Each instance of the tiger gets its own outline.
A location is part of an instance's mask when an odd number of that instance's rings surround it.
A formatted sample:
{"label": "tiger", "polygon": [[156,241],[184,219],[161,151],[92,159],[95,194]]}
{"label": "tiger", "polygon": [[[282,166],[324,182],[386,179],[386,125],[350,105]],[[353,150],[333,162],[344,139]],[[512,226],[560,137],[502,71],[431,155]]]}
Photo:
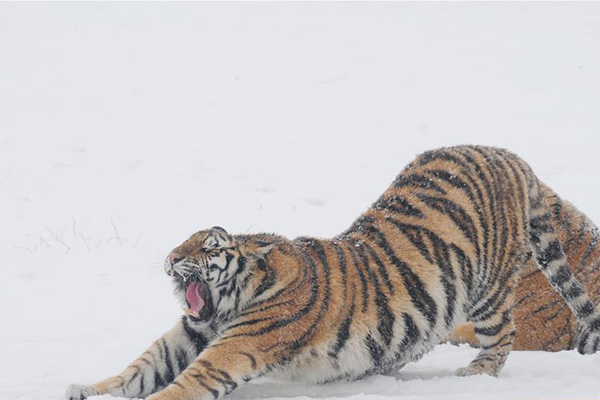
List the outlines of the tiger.
{"label": "tiger", "polygon": [[176,325],[118,375],[91,385],[71,385],[65,394],[68,400],[80,400],[98,394],[154,400],[194,400],[217,399],[227,395],[244,383],[263,376],[283,377],[317,383],[359,379],[372,374],[385,373],[414,361],[445,340],[458,325],[470,322],[480,345],[479,353],[468,365],[455,370],[460,377],[481,374],[498,376],[516,340],[513,310],[517,285],[530,258],[563,299],[580,322],[585,344],[579,347],[582,353],[594,353],[600,345],[600,314],[579,281],[573,276],[552,219],[552,210],[545,197],[546,187],[523,160],[507,150],[480,146],[453,146],[425,152],[414,159],[375,202],[349,228],[331,239],[304,237],[290,239],[274,234],[231,234],[218,226],[195,233],[168,254],[164,267],[185,310]]}
{"label": "tiger", "polygon": [[[542,351],[554,352],[577,349],[586,345],[587,338],[582,336],[582,327],[565,302],[551,286],[549,282],[537,267],[534,260],[530,260],[525,267],[515,293],[514,319],[516,336],[513,346],[513,350]],[[600,232],[597,226],[571,203],[561,198],[546,187],[543,191],[547,202],[551,209],[552,223],[558,233],[560,242],[566,254],[569,267],[590,295],[593,303],[598,307],[600,303]],[[454,344],[467,343],[475,347],[479,346],[472,323],[459,325],[448,340]]]}

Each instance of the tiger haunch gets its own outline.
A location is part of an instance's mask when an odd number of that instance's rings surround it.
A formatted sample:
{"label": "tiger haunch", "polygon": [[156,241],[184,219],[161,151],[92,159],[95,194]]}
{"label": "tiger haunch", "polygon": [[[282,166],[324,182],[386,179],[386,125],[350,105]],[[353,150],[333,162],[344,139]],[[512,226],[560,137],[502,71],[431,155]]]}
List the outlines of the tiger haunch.
{"label": "tiger haunch", "polygon": [[[571,311],[565,301],[552,288],[550,283],[541,272],[532,258],[527,264],[516,290],[514,314],[516,332],[514,349],[533,351],[556,351],[577,349],[583,352],[591,350],[588,345],[584,326]],[[581,282],[597,307],[600,303],[600,234],[597,226],[573,205],[558,196],[544,185],[542,189],[546,200],[552,210],[552,224],[559,235],[559,239],[566,255],[569,268]],[[469,343],[475,346],[479,346],[471,324],[464,324],[456,328],[449,340],[454,343]]]}

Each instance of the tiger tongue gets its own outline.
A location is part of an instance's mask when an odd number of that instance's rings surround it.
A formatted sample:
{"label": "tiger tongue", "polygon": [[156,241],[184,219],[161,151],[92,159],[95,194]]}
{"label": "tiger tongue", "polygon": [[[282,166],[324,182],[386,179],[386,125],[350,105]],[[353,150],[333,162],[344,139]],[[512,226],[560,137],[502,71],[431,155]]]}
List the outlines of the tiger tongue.
{"label": "tiger tongue", "polygon": [[189,285],[186,291],[186,299],[190,306],[190,308],[193,312],[198,313],[201,311],[205,304],[205,302],[201,294],[201,284],[197,282],[193,282],[189,284]]}

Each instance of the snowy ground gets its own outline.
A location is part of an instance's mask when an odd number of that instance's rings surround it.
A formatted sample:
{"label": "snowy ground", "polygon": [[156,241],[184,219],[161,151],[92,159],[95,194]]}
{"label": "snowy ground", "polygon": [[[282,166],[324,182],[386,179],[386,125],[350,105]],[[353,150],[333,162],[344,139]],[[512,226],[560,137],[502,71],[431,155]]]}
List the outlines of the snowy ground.
{"label": "snowy ground", "polygon": [[[117,372],[176,321],[179,310],[161,266],[166,253],[195,230],[219,224],[233,233],[271,231],[293,236],[305,234],[327,237],[341,231],[381,193],[394,176],[415,154],[430,148],[459,143],[491,144],[510,148],[528,160],[547,183],[600,222],[600,190],[597,163],[600,152],[600,3],[502,4],[357,4],[18,4],[0,3],[0,361],[0,400],[61,399],[67,384],[91,382]],[[476,351],[465,347],[441,346],[417,364],[409,365],[395,377],[375,377],[360,382],[317,387],[263,381],[235,392],[235,399],[277,398],[378,400],[383,398],[530,399],[591,399],[600,397],[600,355],[513,353],[500,377],[452,377],[453,370],[468,363]]]}

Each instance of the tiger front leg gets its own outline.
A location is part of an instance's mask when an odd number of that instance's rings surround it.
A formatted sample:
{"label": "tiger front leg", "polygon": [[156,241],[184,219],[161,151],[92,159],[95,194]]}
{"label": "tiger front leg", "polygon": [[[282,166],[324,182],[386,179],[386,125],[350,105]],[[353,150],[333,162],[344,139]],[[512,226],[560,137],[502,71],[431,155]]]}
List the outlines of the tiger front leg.
{"label": "tiger front leg", "polygon": [[143,354],[127,367],[121,374],[96,383],[92,385],[70,385],[66,392],[66,400],[82,400],[88,397],[97,395],[108,394],[121,397],[134,398],[144,397],[162,389],[174,380],[196,357],[215,334],[208,328],[197,331],[190,326],[183,318],[167,333],[146,350]]}
{"label": "tiger front leg", "polygon": [[160,392],[151,396],[146,400],[215,400],[230,393],[242,383],[258,376],[276,364],[279,357],[274,349],[278,342],[267,344],[266,338],[246,337],[223,337],[210,346],[170,385]]}

